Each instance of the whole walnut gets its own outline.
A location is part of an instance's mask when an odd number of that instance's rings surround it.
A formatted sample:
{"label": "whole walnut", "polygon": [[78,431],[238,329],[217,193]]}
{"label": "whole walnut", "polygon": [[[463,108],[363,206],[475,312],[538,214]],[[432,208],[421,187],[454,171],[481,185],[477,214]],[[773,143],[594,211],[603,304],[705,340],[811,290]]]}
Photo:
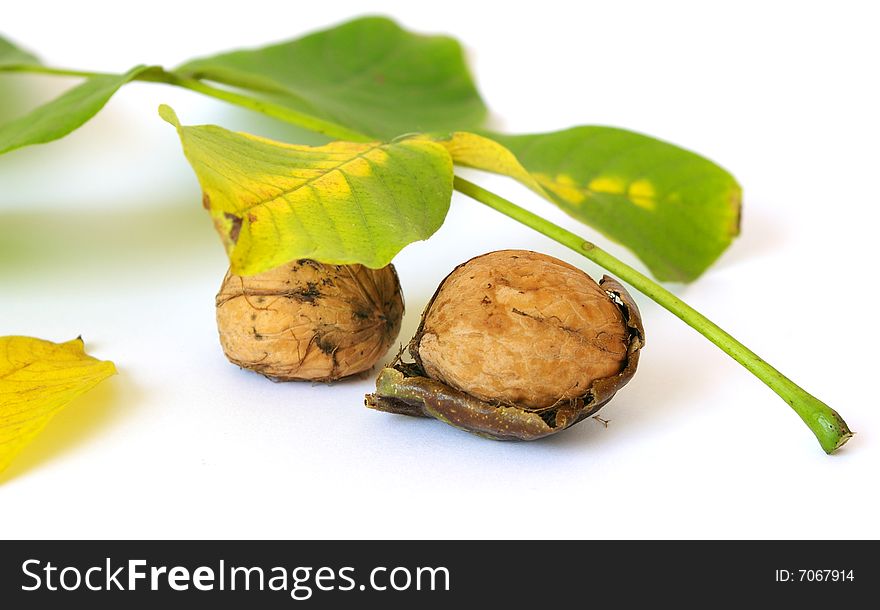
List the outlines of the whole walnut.
{"label": "whole walnut", "polygon": [[404,307],[399,281],[392,264],[377,270],[358,265],[331,265],[303,259],[251,276],[241,276],[228,272],[216,298],[216,312],[221,344],[228,359],[233,363],[279,381],[296,380],[330,381],[369,370],[385,355],[399,333]]}
{"label": "whole walnut", "polygon": [[397,362],[380,373],[376,393],[367,396],[367,406],[396,413],[432,416],[469,431],[496,439],[533,439],[557,432],[593,414],[633,377],[645,338],[638,310],[625,288],[607,276],[598,284],[582,271],[558,259],[530,251],[504,250],[479,256],[457,267],[441,284],[423,314],[421,323],[408,348],[414,363]]}

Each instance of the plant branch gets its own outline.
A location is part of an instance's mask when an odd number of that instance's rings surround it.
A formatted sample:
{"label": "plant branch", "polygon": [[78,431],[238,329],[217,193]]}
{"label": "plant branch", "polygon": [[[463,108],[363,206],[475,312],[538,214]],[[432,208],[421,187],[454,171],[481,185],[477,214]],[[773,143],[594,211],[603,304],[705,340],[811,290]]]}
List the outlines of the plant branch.
{"label": "plant branch", "polygon": [[[847,442],[853,434],[838,413],[797,385],[717,325],[662,286],[587,240],[475,184],[456,176],[453,185],[458,191],[566,246],[609,271],[675,315],[722,350],[761,380],[791,406],[815,435],[823,449],[830,454]],[[164,83],[188,89],[337,139],[362,142],[373,140],[369,136],[329,121],[284,106],[218,87],[162,69],[153,69],[140,74],[135,80]],[[100,76],[100,73],[52,68],[38,65],[0,66],[0,71],[30,72],[66,76],[87,77]]]}
{"label": "plant branch", "polygon": [[844,444],[853,434],[838,413],[797,385],[713,322],[669,291],[643,274],[587,240],[475,184],[457,176],[454,180],[455,189],[566,246],[609,271],[619,279],[629,284],[672,313],[705,337],[756,376],[788,403],[815,435],[826,453],[831,453]]}

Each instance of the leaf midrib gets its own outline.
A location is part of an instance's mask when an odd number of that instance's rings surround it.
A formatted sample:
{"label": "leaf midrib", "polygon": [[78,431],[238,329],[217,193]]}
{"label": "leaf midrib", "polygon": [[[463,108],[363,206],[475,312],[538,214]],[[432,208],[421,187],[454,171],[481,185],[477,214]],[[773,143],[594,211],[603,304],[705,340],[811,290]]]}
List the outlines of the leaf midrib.
{"label": "leaf midrib", "polygon": [[[291,188],[282,190],[268,198],[263,199],[249,206],[246,206],[238,210],[244,213],[249,212],[295,193],[304,188],[312,187],[317,182],[325,178],[334,172],[338,171],[345,175],[343,168],[347,165],[361,159],[365,159],[367,155],[376,150],[384,148],[388,145],[381,142],[377,142],[361,152],[344,160],[320,174],[312,178],[307,179],[301,183]],[[217,170],[202,160],[199,161],[216,172]],[[241,188],[245,188],[243,185],[236,183]]]}

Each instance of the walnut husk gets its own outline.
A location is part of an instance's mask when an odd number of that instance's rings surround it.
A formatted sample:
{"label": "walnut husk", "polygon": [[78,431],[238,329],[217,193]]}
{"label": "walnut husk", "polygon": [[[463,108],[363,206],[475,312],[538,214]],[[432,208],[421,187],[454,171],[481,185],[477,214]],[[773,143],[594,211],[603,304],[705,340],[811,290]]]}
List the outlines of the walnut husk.
{"label": "walnut husk", "polygon": [[530,440],[553,434],[592,415],[631,379],[637,367],[639,353],[645,339],[638,308],[621,284],[606,275],[598,284],[581,270],[549,256],[524,250],[504,250],[477,257],[459,266],[443,280],[423,313],[421,324],[408,347],[413,363],[397,362],[380,372],[376,393],[367,396],[367,407],[398,413],[430,416],[489,438]]}
{"label": "walnut husk", "polygon": [[299,380],[330,381],[369,370],[384,356],[398,335],[404,310],[404,305],[398,277],[392,265],[376,270],[359,265],[330,265],[302,259],[250,277],[227,272],[216,299],[216,313],[221,345],[228,359],[233,363],[279,381]]}

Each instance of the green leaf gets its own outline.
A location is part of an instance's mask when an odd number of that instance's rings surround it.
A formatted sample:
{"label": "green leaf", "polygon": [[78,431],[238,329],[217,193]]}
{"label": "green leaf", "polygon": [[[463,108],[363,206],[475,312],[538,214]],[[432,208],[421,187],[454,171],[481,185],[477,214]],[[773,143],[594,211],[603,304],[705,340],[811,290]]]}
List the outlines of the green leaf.
{"label": "green leaf", "polygon": [[335,142],[317,147],[290,145],[213,126],[181,126],[172,109],[162,105],[160,115],[177,128],[185,153],[201,184],[204,206],[209,210],[227,250],[233,273],[251,276],[297,258],[308,258],[334,264],[360,263],[375,269],[386,265],[407,243],[428,238],[440,227],[448,211],[452,190],[452,160],[442,145],[428,140],[401,140],[390,143],[373,142],[367,143]]}
{"label": "green leaf", "polygon": [[456,163],[512,176],[557,204],[571,216],[589,225],[633,251],[659,280],[689,282],[702,274],[730,244],[739,231],[741,189],[735,179],[725,170],[701,156],[660,140],[625,130],[607,127],[583,126],[552,133],[514,136],[491,134],[491,139],[474,134],[457,133],[439,141],[446,146]]}
{"label": "green leaf", "polygon": [[16,46],[2,36],[0,36],[0,66],[34,65],[40,63],[37,57],[30,53]]}
{"label": "green leaf", "polygon": [[30,337],[8,336],[0,338],[0,471],[4,470],[20,451],[36,437],[57,413],[70,402],[116,372],[113,362],[98,360],[85,354],[82,339],[77,339],[59,344]]}
{"label": "green leaf", "polygon": [[151,68],[144,66],[138,66],[124,74],[95,76],[24,116],[0,126],[0,154],[26,146],[54,141],[70,133],[82,125],[98,112],[121,86],[129,82]]}
{"label": "green leaf", "polygon": [[487,112],[467,68],[460,45],[449,37],[415,35],[404,30],[387,18],[369,17],[359,19],[295,40],[253,50],[231,52],[188,62],[176,70],[187,76],[207,79],[262,93],[273,101],[362,132],[372,137],[387,140],[404,133],[476,129],[482,124]]}

